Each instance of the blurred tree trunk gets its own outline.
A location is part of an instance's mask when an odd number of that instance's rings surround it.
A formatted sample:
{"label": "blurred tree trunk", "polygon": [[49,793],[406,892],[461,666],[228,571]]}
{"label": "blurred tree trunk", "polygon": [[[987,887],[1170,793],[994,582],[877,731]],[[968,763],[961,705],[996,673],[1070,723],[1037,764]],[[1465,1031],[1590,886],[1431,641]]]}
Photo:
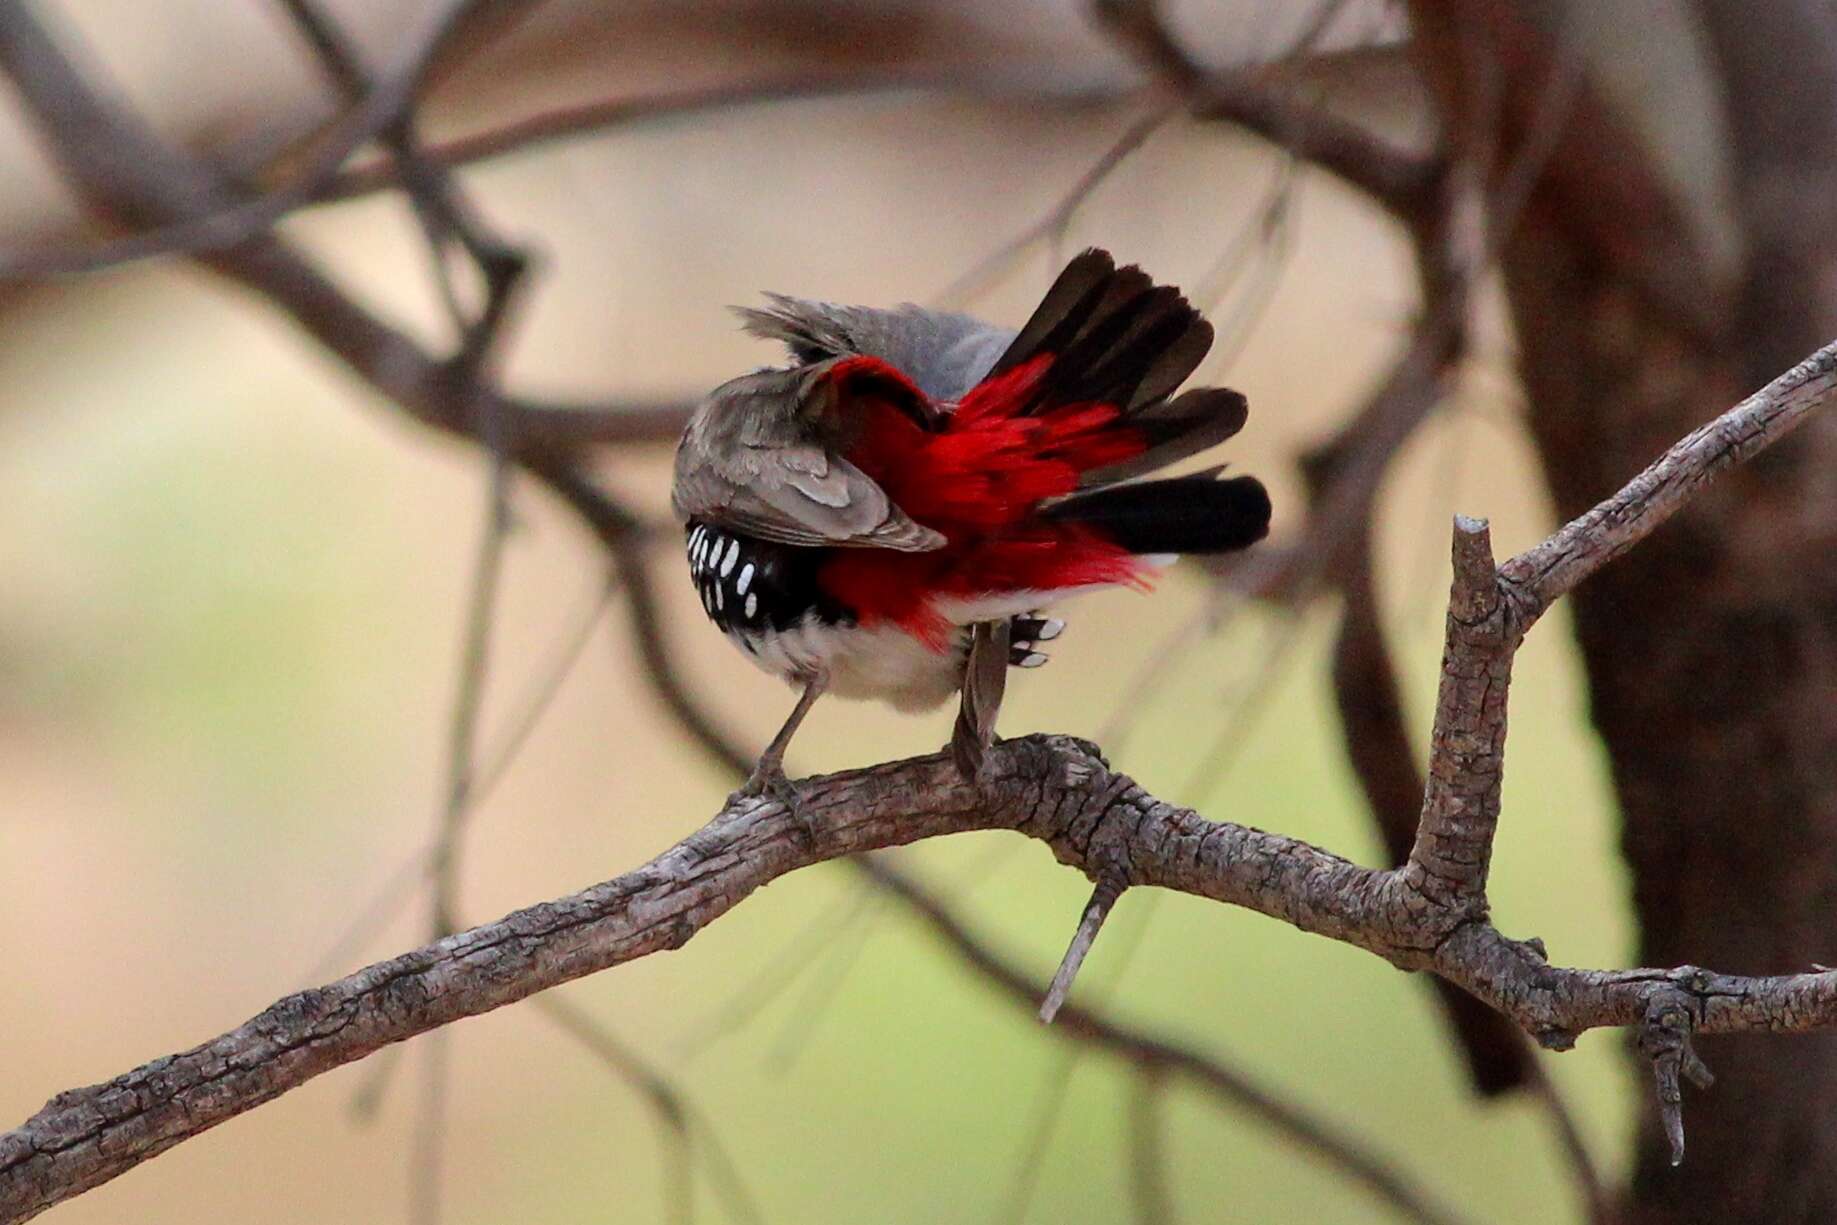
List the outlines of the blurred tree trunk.
{"label": "blurred tree trunk", "polygon": [[[1488,124],[1495,183],[1536,136],[1552,62],[1565,48],[1580,55],[1586,72],[1560,138],[1501,257],[1534,437],[1559,514],[1567,519],[1607,494],[1673,441],[1837,334],[1837,45],[1832,8],[1815,0],[1708,0],[1671,7],[1665,29],[1634,29],[1640,48],[1616,47],[1592,17],[1653,12],[1651,5],[1476,0],[1472,5],[1415,4],[1422,59],[1451,121]],[[1573,603],[1593,706],[1620,800],[1644,965],[1698,963],[1736,973],[1790,972],[1837,960],[1837,420],[1824,417],[1738,473],[1578,592]],[[1699,1041],[1719,1081],[1709,1093],[1686,1092],[1687,1161],[1672,1170],[1644,1065],[1638,1155],[1624,1220],[1638,1224],[1837,1221],[1837,1037],[1743,1038]],[[1720,86],[1710,114],[1679,122],[1691,80]],[[1713,181],[1718,157],[1729,172],[1720,201]],[[1718,241],[1734,252],[1719,279]]]}

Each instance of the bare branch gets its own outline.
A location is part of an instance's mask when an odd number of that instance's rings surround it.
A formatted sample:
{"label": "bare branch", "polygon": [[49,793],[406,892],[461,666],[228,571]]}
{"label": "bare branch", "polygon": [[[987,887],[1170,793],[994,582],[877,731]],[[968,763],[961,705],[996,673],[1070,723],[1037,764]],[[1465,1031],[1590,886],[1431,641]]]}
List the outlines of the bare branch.
{"label": "bare branch", "polygon": [[[956,68],[942,71],[878,70],[796,75],[613,97],[561,107],[423,148],[423,155],[432,162],[450,168],[495,160],[555,143],[657,121],[674,121],[754,106],[824,99],[861,98],[944,92],[1001,97],[1023,96],[1042,102],[1081,103],[1116,99],[1120,92],[1107,86],[1067,84],[1062,76],[1005,69]],[[398,168],[381,159],[347,169],[325,186],[317,198],[321,203],[349,199],[400,186]]]}
{"label": "bare branch", "polygon": [[760,1225],[765,1220],[754,1195],[717,1132],[695,1102],[586,1011],[555,992],[535,998],[532,1005],[573,1038],[613,1074],[639,1091],[648,1100],[657,1121],[674,1178],[666,1186],[666,1201],[671,1205],[673,1221],[687,1221],[693,1217],[693,1160],[700,1155],[712,1188],[724,1202],[731,1217],[745,1225]]}
{"label": "bare branch", "polygon": [[1159,1069],[1145,1068],[1133,1078],[1129,1090],[1129,1180],[1134,1202],[1134,1214],[1137,1225],[1172,1225],[1176,1218],[1172,1192],[1167,1181],[1163,1111],[1164,1079]]}
{"label": "bare branch", "polygon": [[1548,605],[1650,534],[1719,473],[1744,461],[1800,425],[1827,400],[1837,382],[1837,358],[1829,347],[1807,358],[1738,405],[1687,436],[1614,495],[1566,525],[1547,540],[1507,561],[1500,572],[1522,615],[1534,620]]}
{"label": "bare branch", "polygon": [[311,200],[358,148],[399,124],[413,103],[429,67],[440,54],[474,0],[444,0],[427,15],[397,67],[387,74],[345,117],[295,180],[261,195],[177,220],[152,231],[85,247],[0,254],[0,280],[89,271],[162,254],[224,251],[265,232],[290,212]]}
{"label": "bare branch", "polygon": [[[1203,1089],[1249,1113],[1390,1202],[1408,1217],[1425,1222],[1447,1222],[1453,1219],[1357,1142],[1216,1059],[1161,1039],[1135,1033],[1108,1020],[1088,1003],[1067,1006],[1053,1032],[1063,1037],[1123,1053],[1131,1059],[1159,1059],[1190,1075]],[[632,630],[647,680],[692,740],[736,778],[751,766],[746,753],[708,717],[681,680],[663,634],[634,517],[578,471],[557,468],[544,474],[553,489],[581,515],[618,560],[632,599]],[[1032,1010],[1043,993],[1038,985],[998,958],[986,942],[969,933],[941,902],[881,857],[855,854],[846,861],[868,880],[915,912],[969,968],[998,985],[1018,1005]],[[1010,1205],[1014,1219],[1022,1217],[1054,1118],[1064,1099],[1061,1086],[1049,1092],[1038,1131],[1021,1166],[1021,1177]],[[750,1015],[760,1004],[749,997],[740,1015]],[[793,980],[788,976],[773,986],[780,990]]]}
{"label": "bare branch", "polygon": [[[1333,647],[1331,672],[1335,702],[1348,761],[1384,843],[1389,864],[1406,862],[1415,838],[1424,788],[1406,718],[1395,668],[1380,619],[1370,528],[1366,525],[1348,549],[1333,579],[1341,595],[1340,622]],[[1504,1094],[1538,1079],[1532,1055],[1523,1035],[1507,1020],[1470,995],[1439,978],[1431,981],[1474,1089],[1485,1098]],[[1304,456],[1303,469],[1312,498],[1330,482],[1340,450],[1331,443]],[[1554,1111],[1561,1111],[1553,1092],[1539,1098]]]}
{"label": "bare branch", "polygon": [[[1451,1225],[1459,1219],[1358,1140],[1224,1063],[1189,1046],[1115,1022],[1076,1003],[1066,1003],[1050,1033],[1106,1051],[1158,1076],[1178,1075],[1224,1104],[1248,1111],[1301,1151],[1314,1155],[1338,1173],[1354,1181],[1408,1219],[1427,1225]],[[1039,985],[969,929],[932,894],[911,877],[888,867],[883,856],[862,856],[866,869],[888,892],[897,897],[964,963],[1020,1006],[1029,1008],[1040,995]],[[1022,1169],[1037,1168],[1047,1136],[1043,1127]],[[1055,1093],[1043,1104],[1045,1124],[1049,1126],[1063,1100]],[[1022,1186],[1014,1201],[1024,1208],[1031,1187]],[[1071,1066],[1064,1065],[1056,1083],[1063,1085]]]}
{"label": "bare branch", "polygon": [[[970,787],[941,755],[813,780],[804,785],[799,815],[770,800],[744,801],[642,868],[573,896],[533,907],[279,1002],[237,1030],[93,1088],[68,1091],[0,1142],[0,1221],[21,1221],[303,1081],[390,1044],[609,966],[679,946],[762,884],[815,861],[972,829],[1010,828],[1045,842],[1062,861],[1095,877],[1118,871],[1130,886],[1161,886],[1256,910],[1378,954],[1403,969],[1430,969],[1506,1013],[1547,1046],[1565,1048],[1588,1027],[1647,1024],[1657,1001],[1668,1025],[1681,1009],[1691,1033],[1794,1032],[1837,1027],[1837,970],[1756,978],[1695,969],[1574,970],[1551,966],[1538,943],[1509,940],[1486,920],[1485,886],[1502,773],[1505,684],[1513,651],[1540,606],[1508,593],[1555,591],[1593,568],[1631,544],[1722,469],[1781,436],[1837,391],[1836,342],[1676,446],[1625,489],[1524,556],[1555,559],[1513,580],[1492,569],[1484,524],[1459,523],[1444,680],[1422,818],[1410,862],[1397,872],[1365,869],[1298,840],[1204,817],[1154,799],[1078,741],[1036,736],[991,747],[985,779]],[[1696,1069],[1677,1047],[1679,1068]]]}
{"label": "bare branch", "polygon": [[1433,184],[1438,172],[1435,161],[1399,148],[1365,128],[1321,108],[1296,101],[1274,90],[1256,74],[1211,73],[1191,60],[1163,21],[1157,0],[1094,0],[1094,12],[1127,53],[1184,101],[1195,118],[1228,121],[1332,173],[1402,219],[1413,220],[1430,208]]}
{"label": "bare branch", "polygon": [[[942,754],[813,780],[802,785],[803,817],[821,827],[822,857],[853,853],[971,829],[1009,828],[1041,839],[1068,865],[1091,868],[1084,851],[1094,833],[1120,839],[1128,849],[1131,879],[1249,907],[1371,950],[1405,968],[1432,968],[1496,1004],[1549,1041],[1563,1041],[1586,1027],[1638,1022],[1655,990],[1687,997],[1701,1032],[1796,1031],[1837,1025],[1837,972],[1743,979],[1695,970],[1560,971],[1483,923],[1469,921],[1438,942],[1445,920],[1393,874],[1358,867],[1299,841],[1199,816],[1160,802],[1105,767],[1086,745],[1061,738],[1031,737],[994,746],[982,788],[967,786]],[[646,866],[580,893],[530,908],[281,1001],[240,1028],[192,1050],[155,1061],[106,1084],[61,1094],[23,1127],[0,1138],[0,1221],[20,1221],[321,1073],[406,1038],[625,961],[678,947],[761,885],[818,860],[796,817],[773,801],[752,800],[729,810]]]}
{"label": "bare branch", "polygon": [[1490,856],[1499,813],[1506,725],[1506,703],[1517,640],[1508,630],[1505,603],[1497,582],[1487,522],[1457,515],[1454,528],[1453,587],[1447,619],[1447,638],[1431,743],[1431,762],[1416,838],[1408,861],[1421,889],[1443,905],[1469,907],[1483,914]]}
{"label": "bare branch", "polygon": [[[686,421],[691,404],[559,405],[501,396],[487,388],[462,386],[455,363],[429,354],[406,335],[359,306],[291,245],[264,233],[232,249],[199,257],[211,270],[264,296],[365,380],[427,425],[471,436],[477,424],[467,414],[497,411],[512,456],[564,452],[595,442],[672,441]],[[25,4],[0,4],[0,63],[63,172],[91,206],[130,225],[151,226],[219,211],[247,195],[203,163],[172,150],[100,87],[86,80]]]}
{"label": "bare branch", "polygon": [[1551,602],[1652,532],[1717,475],[1789,433],[1826,403],[1837,386],[1837,346],[1827,346],[1674,446],[1615,494],[1494,571],[1486,525],[1472,520],[1457,520],[1454,587],[1432,749],[1430,780],[1409,870],[1425,892],[1483,911],[1487,870],[1499,813],[1498,791],[1503,765],[1506,690],[1516,645]]}
{"label": "bare branch", "polygon": [[1140,149],[1174,114],[1173,107],[1158,106],[1129,126],[1097,159],[1045,214],[1030,224],[937,293],[933,300],[940,305],[958,306],[1005,269],[1031,245],[1044,239],[1058,245],[1079,209],[1128,157]]}

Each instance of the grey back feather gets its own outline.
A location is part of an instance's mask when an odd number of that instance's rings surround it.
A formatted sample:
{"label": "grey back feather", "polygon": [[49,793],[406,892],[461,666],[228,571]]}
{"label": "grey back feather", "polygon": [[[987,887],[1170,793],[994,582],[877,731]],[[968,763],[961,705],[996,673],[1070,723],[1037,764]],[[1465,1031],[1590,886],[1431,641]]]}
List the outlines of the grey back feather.
{"label": "grey back feather", "polygon": [[947,402],[958,400],[982,379],[1017,333],[962,314],[930,311],[908,303],[889,310],[812,301],[768,293],[769,308],[734,307],[749,334],[785,343],[795,361],[808,364],[839,356],[862,355],[879,358],[902,370],[930,399]]}

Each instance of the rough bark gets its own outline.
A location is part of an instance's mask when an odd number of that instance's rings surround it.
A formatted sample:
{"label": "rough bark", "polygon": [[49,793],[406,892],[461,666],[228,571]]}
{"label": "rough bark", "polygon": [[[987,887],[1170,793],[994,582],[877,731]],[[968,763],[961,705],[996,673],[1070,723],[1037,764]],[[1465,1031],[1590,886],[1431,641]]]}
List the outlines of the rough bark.
{"label": "rough bark", "polygon": [[1448,630],[1426,792],[1409,861],[1396,870],[1366,869],[1299,840],[1199,815],[1153,798],[1082,742],[1038,736],[990,747],[986,770],[971,784],[940,755],[805,782],[795,811],[776,799],[738,797],[706,826],[641,868],[569,897],[538,905],[276,1003],[234,1031],[96,1086],[65,1092],[0,1141],[0,1223],[19,1223],[325,1071],[427,1031],[632,959],[679,947],[765,882],[811,863],[970,829],[1010,829],[1044,841],[1058,858],[1111,889],[1155,885],[1255,910],[1377,954],[1402,969],[1431,971],[1502,1012],[1548,1047],[1566,1048],[1588,1027],[1634,1026],[1655,1071],[1672,1160],[1683,1155],[1677,1078],[1708,1079],[1690,1044],[1693,1034],[1837,1028],[1837,970],[1755,979],[1697,969],[1580,970],[1550,964],[1540,943],[1509,939],[1488,921],[1487,871],[1499,814],[1509,660],[1549,604],[1644,539],[1716,477],[1799,428],[1837,393],[1837,342],[1673,446],[1624,488],[1532,549],[1495,567],[1484,522],[1456,520]]}
{"label": "rough bark", "polygon": [[[1622,809],[1624,851],[1632,871],[1642,959],[1664,961],[1684,954],[1758,975],[1837,959],[1837,603],[1837,429],[1824,420],[1690,507],[1639,549],[1577,590],[1574,607],[1592,703]],[[1592,159],[1558,154],[1502,254],[1534,439],[1560,515],[1577,514],[1653,458],[1672,436],[1710,418],[1728,397],[1760,382],[1765,362],[1837,323],[1833,211],[1827,130],[1837,120],[1828,14],[1794,3],[1754,6],[1710,0],[1701,6],[1726,76],[1750,263],[1727,313],[1693,267],[1703,267],[1631,138],[1598,106],[1577,107],[1564,143],[1592,146]],[[1831,1221],[1837,1209],[1837,1039],[1702,1042],[1702,1053],[1718,1073],[1717,1091],[1691,1103],[1691,1160],[1673,1170],[1661,1118],[1648,1100],[1625,1220],[1642,1224]],[[1511,100],[1530,93],[1556,36],[1498,4],[1479,4],[1481,54],[1466,57],[1500,75],[1500,160],[1527,137]],[[1418,5],[1427,56],[1451,105],[1461,105],[1461,31]]]}

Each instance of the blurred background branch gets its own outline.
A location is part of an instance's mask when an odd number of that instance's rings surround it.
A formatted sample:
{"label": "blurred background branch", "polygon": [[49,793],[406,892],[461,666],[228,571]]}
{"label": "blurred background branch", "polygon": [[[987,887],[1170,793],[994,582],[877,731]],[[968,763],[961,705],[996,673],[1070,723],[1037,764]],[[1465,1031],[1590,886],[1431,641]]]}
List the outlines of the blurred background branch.
{"label": "blurred background branch", "polygon": [[[95,651],[34,621],[94,553],[54,508],[111,469],[90,462],[198,400],[213,367],[241,381],[223,438],[330,438],[338,413],[249,414],[281,367],[327,402],[385,403],[465,445],[448,456],[411,433],[363,442],[400,466],[364,487],[393,492],[345,542],[395,540],[385,582],[423,599],[402,641],[443,643],[473,589],[458,682],[370,737],[380,746],[451,741],[447,767],[424,763],[442,832],[418,852],[346,827],[326,853],[351,893],[317,891],[301,965],[344,929],[329,965],[410,933],[392,922],[433,875],[439,928],[459,926],[460,876],[492,910],[567,886],[579,856],[558,851],[559,880],[519,884],[513,865],[544,843],[596,838],[595,863],[641,859],[661,833],[637,813],[705,809],[753,736],[756,686],[702,660],[662,525],[657,466],[697,390],[755,361],[710,313],[765,286],[865,301],[968,301],[1005,318],[1067,249],[1098,240],[1197,290],[1224,337],[1213,359],[1251,392],[1261,467],[1296,456],[1281,537],[1228,572],[1189,574],[1162,616],[1107,606],[1084,616],[1016,723],[1064,727],[1069,693],[1128,766],[1261,811],[1341,812],[1347,825],[1299,831],[1355,846],[1369,818],[1392,865],[1410,848],[1422,785],[1410,719],[1434,644],[1387,611],[1424,546],[1391,526],[1476,508],[1536,530],[1546,496],[1568,517],[1601,500],[1675,439],[1837,331],[1824,298],[1830,143],[1818,141],[1837,61],[1827,12],[1802,0],[1750,20],[1711,0],[1654,11],[1622,0],[1466,0],[1460,5],[1036,2],[1000,16],[951,0],[772,4],[466,0],[423,6],[277,3],[100,20],[77,5],[0,3],[0,58],[22,120],[0,138],[24,173],[0,195],[0,324],[9,330],[0,486],[45,544],[1,552],[0,666],[30,696]],[[1826,961],[1818,864],[1832,862],[1830,687],[1837,668],[1823,567],[1832,523],[1823,426],[1776,450],[1577,593],[1581,658],[1609,768],[1557,698],[1515,713],[1515,762],[1563,732],[1567,767],[1531,769],[1550,845],[1520,844],[1495,885],[1600,963],[1701,961],[1760,974]],[[1454,1169],[1524,1165],[1461,1147],[1534,1134],[1589,1220],[1822,1219],[1837,1197],[1815,1153],[1837,1063],[1823,1039],[1704,1046],[1722,1086],[1692,1104],[1691,1163],[1673,1175],[1664,1112],[1615,1090],[1607,1053],[1559,1088],[1500,1017],[1440,982],[1436,992],[1472,1088],[1529,1105],[1471,1113],[1450,1085],[1431,1125],[1410,1092],[1346,1104],[1435,1181],[1412,1194],[1506,1220],[1526,1217],[1511,1178],[1455,1179]],[[633,1085],[667,1136],[656,1199],[668,1219],[689,1219],[702,1181],[733,1220],[812,1212],[793,1159],[751,1129],[722,1157],[732,1096],[685,1127],[686,1079],[575,1012],[550,1017]],[[1116,1155],[1116,1215],[1165,1220],[1217,1178],[1183,1138],[1197,1125],[1169,1081],[1125,1058],[1117,1110],[1053,1109],[1118,1120],[1118,1141],[1057,1139],[1062,1173],[1038,1187],[1089,1214],[1090,1150]],[[513,766],[556,743],[617,768],[590,788],[621,820],[589,832],[548,814],[462,860],[458,840],[499,777],[512,778],[494,811],[581,812]],[[936,866],[1015,932],[1040,932],[1046,959],[1071,905],[994,856]],[[467,1213],[448,1195],[468,1089],[494,1075],[445,1055],[429,1096],[450,1115],[420,1124],[419,1217]],[[617,571],[617,657],[580,654],[611,597],[595,591],[590,618],[553,625],[583,564],[576,534],[515,488],[530,478],[558,497]],[[898,994],[861,991],[860,930],[921,905],[871,872],[884,905],[846,910],[849,941],[797,1007],[861,1010]],[[220,1008],[117,1047],[53,1040],[29,989],[8,1028],[72,1060],[70,1081],[197,1033]],[[320,670],[361,695],[341,710],[394,711],[440,661],[416,647]],[[120,393],[96,355],[127,351],[105,303],[138,292],[191,366],[138,362]],[[1490,352],[1525,386],[1524,418],[1477,451],[1457,420],[1505,392],[1477,386]],[[901,755],[914,728],[848,711],[831,739],[849,762]],[[46,446],[83,398],[132,399],[136,413],[86,448]],[[152,651],[145,620],[173,573],[155,562],[101,641]],[[348,560],[315,581],[292,549],[239,553],[309,584],[285,606],[319,608],[352,582]],[[1275,1164],[1230,1192],[1292,1207],[1337,1193]],[[1089,1019],[1129,1029],[1119,1011],[1184,1013],[1191,981],[1134,989]],[[482,479],[487,510],[474,580],[444,540]],[[1634,1176],[1617,1195],[1626,1158],[1590,1154],[1633,1100],[1643,1112]],[[1486,496],[1425,482],[1414,456],[1439,434],[1452,472],[1486,472]],[[1620,801],[1634,909],[1623,915],[1601,831]],[[43,744],[39,704],[0,700],[0,743]],[[1263,1040],[1253,1058],[1296,1052],[1286,1079],[1321,1089],[1315,1045]],[[179,252],[239,294],[223,304],[150,257]],[[544,656],[524,697],[495,698],[483,683],[487,654],[508,674]],[[337,481],[306,494],[287,524],[337,523]],[[199,608],[222,607],[228,553],[205,548]],[[1399,1077],[1425,1044],[1363,1027]],[[174,694],[206,691],[207,661],[147,706],[166,730]],[[309,343],[197,340],[213,326],[260,338],[273,319]],[[390,624],[399,593],[344,612],[345,626]],[[350,878],[356,844],[402,867],[373,881]],[[39,750],[16,776],[80,795]],[[1221,1039],[1272,1028],[1239,1013],[1236,975]],[[183,931],[188,944],[237,929],[242,911]],[[839,1101],[804,1063],[811,1118]],[[409,473],[430,461],[455,467],[450,494]],[[949,946],[992,982],[987,942]],[[1270,1093],[1258,1127],[1307,1110]],[[991,1052],[1036,1041],[1023,1029],[976,1039]],[[875,1204],[836,1219],[897,1216],[878,1177]],[[338,801],[353,812],[401,806],[370,791]],[[388,1119],[381,1071],[362,1088],[375,1118]],[[476,749],[481,726],[510,728],[495,753]],[[1314,964],[1269,935],[1274,965]],[[1534,693],[1561,686],[1533,649]],[[397,506],[445,507],[413,531]],[[1352,775],[1319,777],[1338,741]],[[1311,660],[1332,682],[1301,704]],[[322,351],[362,384],[325,380]],[[242,468],[284,473],[255,446]],[[0,820],[29,849],[38,825]],[[315,786],[285,790],[316,817]],[[274,994],[259,978],[229,1008]],[[550,786],[576,776],[545,755]],[[211,489],[194,465],[175,487]],[[219,636],[195,658],[232,658]],[[103,828],[92,797],[77,828]]]}

